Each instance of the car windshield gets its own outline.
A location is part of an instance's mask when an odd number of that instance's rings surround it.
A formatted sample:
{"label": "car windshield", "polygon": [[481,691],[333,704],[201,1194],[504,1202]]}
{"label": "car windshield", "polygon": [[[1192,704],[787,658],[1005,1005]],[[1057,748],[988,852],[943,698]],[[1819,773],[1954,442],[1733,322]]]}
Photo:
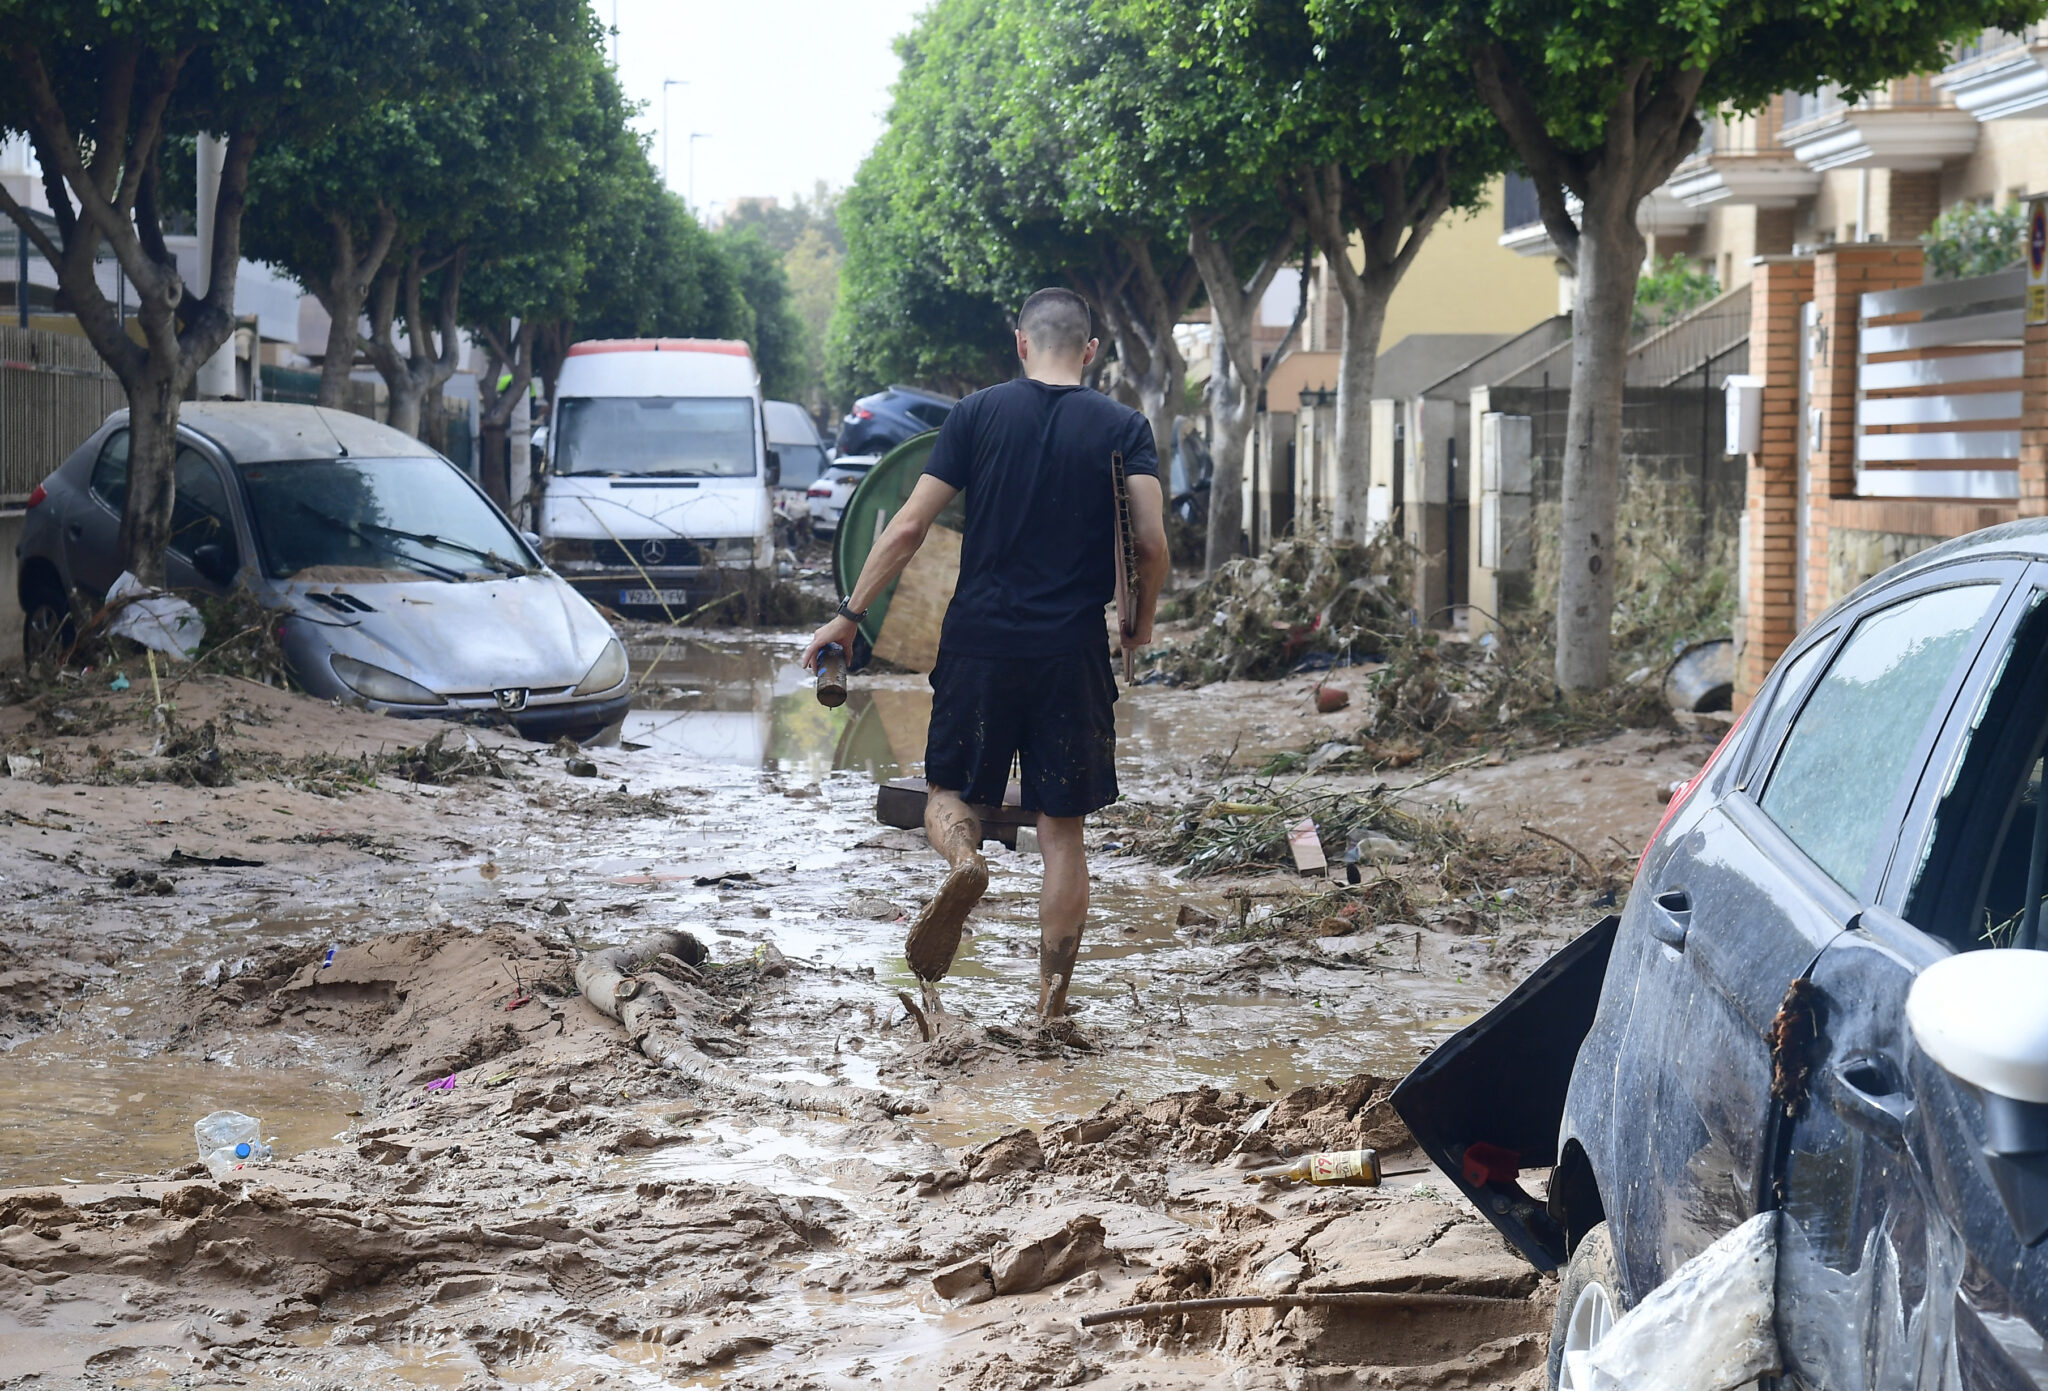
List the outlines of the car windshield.
{"label": "car windshield", "polygon": [[778,444],[777,448],[780,460],[780,486],[787,488],[806,487],[820,476],[826,463],[824,449],[814,444]]}
{"label": "car windshield", "polygon": [[426,576],[454,581],[480,575],[525,574],[530,558],[522,542],[505,521],[449,463],[437,457],[344,458],[249,464],[240,469],[265,570],[269,576],[307,581],[362,582]]}
{"label": "car windshield", "polygon": [[737,477],[755,474],[755,405],[749,398],[703,397],[598,397],[562,399],[557,408],[554,469],[563,474],[693,477]]}

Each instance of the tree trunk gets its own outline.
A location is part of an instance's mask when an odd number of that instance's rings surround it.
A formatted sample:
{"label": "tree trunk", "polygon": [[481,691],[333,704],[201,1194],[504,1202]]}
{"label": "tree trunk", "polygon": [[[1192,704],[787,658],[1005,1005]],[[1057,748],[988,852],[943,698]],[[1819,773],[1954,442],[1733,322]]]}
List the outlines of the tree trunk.
{"label": "tree trunk", "polygon": [[421,403],[425,390],[425,384],[420,375],[407,369],[387,378],[388,396],[387,423],[393,428],[415,437],[419,436],[421,417]]}
{"label": "tree trunk", "polygon": [[318,298],[331,317],[316,404],[324,407],[339,409],[345,406],[358,340],[358,326],[368,285],[331,283],[327,294]]}
{"label": "tree trunk", "polygon": [[1390,290],[1380,293],[1349,271],[1348,264],[1338,278],[1344,307],[1339,356],[1336,408],[1335,481],[1331,527],[1333,537],[1364,540],[1369,530],[1370,464],[1370,407],[1376,375],[1376,362]]}
{"label": "tree trunk", "polygon": [[1241,551],[1243,536],[1242,483],[1247,438],[1256,418],[1259,395],[1277,365],[1288,355],[1305,316],[1305,289],[1291,327],[1267,362],[1260,362],[1255,336],[1259,307],[1276,274],[1292,255],[1302,229],[1297,219],[1269,247],[1249,279],[1240,276],[1230,245],[1216,241],[1207,226],[1197,222],[1190,229],[1190,253],[1209,295],[1212,321],[1211,375],[1207,395],[1211,425],[1212,481],[1204,569],[1210,573]]}
{"label": "tree trunk", "polygon": [[1243,546],[1243,471],[1248,435],[1256,417],[1256,388],[1236,373],[1227,355],[1219,355],[1213,366],[1207,393],[1211,427],[1209,444],[1213,465],[1204,560],[1205,573],[1213,573],[1224,563],[1240,554]]}
{"label": "tree trunk", "polygon": [[174,491],[177,417],[182,393],[175,373],[152,365],[148,375],[134,384],[128,392],[130,407],[130,440],[127,490],[117,542],[126,569],[145,585],[161,588],[165,583],[165,552],[170,538]]}
{"label": "tree trunk", "polygon": [[1615,534],[1621,466],[1623,393],[1635,291],[1647,247],[1634,219],[1634,200],[1612,195],[1597,185],[1580,218],[1577,299],[1574,306],[1572,372],[1562,476],[1556,680],[1565,690],[1594,690],[1606,685],[1609,678],[1614,580]]}
{"label": "tree trunk", "polygon": [[478,478],[479,485],[500,509],[509,511],[510,504],[507,425],[505,421],[487,418],[481,421],[479,429]]}

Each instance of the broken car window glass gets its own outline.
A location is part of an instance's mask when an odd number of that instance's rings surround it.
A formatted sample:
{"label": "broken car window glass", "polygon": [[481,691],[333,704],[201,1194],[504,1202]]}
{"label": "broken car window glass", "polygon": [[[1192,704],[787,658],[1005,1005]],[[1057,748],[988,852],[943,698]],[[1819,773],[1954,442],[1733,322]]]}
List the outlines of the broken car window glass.
{"label": "broken car window glass", "polygon": [[1819,867],[1852,894],[1860,889],[1869,860],[1890,828],[1890,808],[1929,717],[1960,661],[1972,650],[1974,632],[1999,590],[1995,583],[1937,589],[1866,616],[1846,642],[1796,719],[1761,799],[1760,806]]}
{"label": "broken car window glass", "polygon": [[678,477],[748,477],[755,473],[755,406],[746,398],[700,397],[572,397],[561,400],[556,412],[555,467],[558,473]]}
{"label": "broken car window glass", "polygon": [[523,572],[527,552],[503,519],[453,467],[438,457],[363,459],[348,457],[248,465],[241,468],[258,547],[267,573],[278,579],[326,569],[334,579],[363,570],[459,579],[469,574]]}

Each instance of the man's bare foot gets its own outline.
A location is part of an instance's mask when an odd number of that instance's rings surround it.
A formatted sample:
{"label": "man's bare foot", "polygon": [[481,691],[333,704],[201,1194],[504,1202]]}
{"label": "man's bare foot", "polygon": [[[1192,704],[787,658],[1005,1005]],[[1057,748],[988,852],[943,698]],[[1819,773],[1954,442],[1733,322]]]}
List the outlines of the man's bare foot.
{"label": "man's bare foot", "polygon": [[945,976],[957,951],[965,919],[987,890],[989,878],[985,860],[978,852],[950,871],[941,887],[912,924],[906,937],[905,956],[912,970],[923,981],[937,981]]}

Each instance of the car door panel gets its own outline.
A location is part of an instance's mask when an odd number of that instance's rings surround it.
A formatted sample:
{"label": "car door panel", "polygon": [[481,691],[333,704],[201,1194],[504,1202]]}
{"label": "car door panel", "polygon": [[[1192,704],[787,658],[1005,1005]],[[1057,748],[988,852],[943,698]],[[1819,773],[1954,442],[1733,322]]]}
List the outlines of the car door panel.
{"label": "car door panel", "polygon": [[1817,1032],[1808,1095],[1788,1126],[1780,1268],[1779,1335],[1789,1369],[1809,1385],[1845,1391],[1936,1385],[1929,1276],[1941,1263],[1939,1223],[1930,1231],[1923,1181],[1909,1149],[1916,1108],[1907,1074],[1902,1023],[1905,994],[1921,968],[1945,952],[1878,908],[1860,913],[1856,928],[1823,951],[1812,972]]}
{"label": "car door panel", "polygon": [[[1786,1124],[1778,1311],[1780,1341],[1793,1384],[1837,1391],[1878,1391],[1882,1388],[2042,1387],[2006,1349],[2024,1341],[2003,1283],[1989,1272],[2014,1269],[2004,1249],[1987,1261],[1982,1223],[1957,1197],[1957,1187],[1981,1181],[1983,1202],[2003,1225],[2003,1215],[1974,1150],[1956,1151],[1958,1134],[1975,1135],[1953,1084],[1917,1054],[1904,1022],[1905,1000],[1918,973],[1954,949],[1891,911],[1908,896],[1936,821],[1933,807],[1948,794],[2023,620],[2034,608],[2024,587],[2009,583],[1977,628],[1985,635],[1951,677],[1913,754],[1913,782],[1895,797],[1889,817],[1895,831],[1874,856],[1866,885],[1880,902],[1864,907],[1849,931],[1823,951],[1812,970],[1817,1027],[1807,1096]],[[1961,570],[1959,578],[2013,581],[2015,566]],[[2017,1246],[2005,1224],[2006,1248]]]}
{"label": "car door panel", "polygon": [[122,570],[118,552],[118,539],[126,484],[129,431],[120,428],[108,437],[88,476],[88,486],[79,506],[65,520],[63,534],[67,569],[73,586],[94,600],[102,600]]}

